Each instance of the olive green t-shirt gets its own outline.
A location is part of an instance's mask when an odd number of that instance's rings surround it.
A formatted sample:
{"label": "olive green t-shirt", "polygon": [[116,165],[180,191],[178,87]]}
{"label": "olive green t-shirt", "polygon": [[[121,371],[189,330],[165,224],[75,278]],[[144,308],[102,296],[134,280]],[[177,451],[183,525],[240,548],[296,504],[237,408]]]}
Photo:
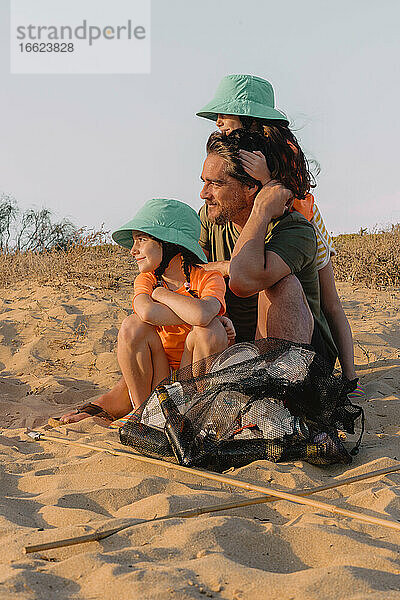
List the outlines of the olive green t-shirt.
{"label": "olive green t-shirt", "polygon": [[[274,251],[287,264],[291,271],[300,281],[312,313],[325,344],[329,360],[334,363],[337,355],[337,351],[324,315],[321,309],[318,272],[316,267],[317,243],[313,227],[300,213],[294,211],[279,219],[272,221],[268,227],[265,240],[265,251]],[[230,260],[236,242],[240,233],[233,223],[229,222],[225,225],[216,225],[208,220],[205,205],[200,209],[201,229],[201,234],[199,242],[202,248],[208,252],[210,262]],[[248,298],[240,298],[234,295],[227,285],[227,293],[226,297],[227,311],[235,326],[237,333],[237,341],[242,341],[254,339],[257,320],[257,294]]]}

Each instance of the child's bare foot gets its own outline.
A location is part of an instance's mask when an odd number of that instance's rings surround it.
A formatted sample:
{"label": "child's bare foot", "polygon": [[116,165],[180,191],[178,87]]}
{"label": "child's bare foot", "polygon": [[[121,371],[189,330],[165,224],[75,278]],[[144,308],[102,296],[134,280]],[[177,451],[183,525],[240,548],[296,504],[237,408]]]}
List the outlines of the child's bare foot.
{"label": "child's bare foot", "polygon": [[90,402],[84,405],[83,405],[75,410],[68,413],[64,415],[60,418],[60,423],[73,423],[78,422],[90,416],[96,416],[104,419],[110,421],[114,421],[114,416],[107,412],[103,407],[98,404],[94,404]]}
{"label": "child's bare foot", "polygon": [[80,421],[90,416],[92,416],[87,413],[83,412],[79,412],[79,413],[75,410],[61,416],[59,420],[61,424],[75,423]]}
{"label": "child's bare foot", "polygon": [[108,392],[99,397],[94,403],[90,402],[78,408],[63,415],[60,419],[60,423],[64,424],[69,423],[75,423],[91,416],[96,416],[111,421],[126,415],[132,410],[132,404],[130,400],[129,395],[124,379],[122,377],[115,386]]}

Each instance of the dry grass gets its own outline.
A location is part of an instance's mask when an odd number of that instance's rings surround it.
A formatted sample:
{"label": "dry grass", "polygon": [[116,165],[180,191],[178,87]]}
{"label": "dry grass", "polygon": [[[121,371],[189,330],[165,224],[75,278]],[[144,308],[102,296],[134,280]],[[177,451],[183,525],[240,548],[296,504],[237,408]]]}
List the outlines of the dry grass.
{"label": "dry grass", "polygon": [[0,287],[12,286],[15,282],[27,279],[43,285],[50,285],[58,287],[68,282],[74,284],[78,287],[93,289],[116,289],[125,284],[131,284],[137,271],[133,260],[130,256],[128,250],[109,244],[91,246],[86,239],[64,251],[54,250],[41,253],[34,252],[18,253],[0,253]]}
{"label": "dry grass", "polygon": [[[67,282],[72,283],[79,287],[94,289],[119,289],[122,285],[131,284],[137,272],[134,262],[128,251],[118,246],[104,243],[98,244],[97,233],[85,238],[65,251],[36,252],[0,254],[0,287],[12,286],[16,281],[28,279],[47,285],[60,286]],[[372,287],[400,286],[400,224],[392,226],[390,230],[369,233],[365,231],[355,234],[340,235],[333,240],[338,254],[333,260],[335,276],[338,281],[349,281]]]}
{"label": "dry grass", "polygon": [[334,240],[334,244],[338,255],[332,260],[337,281],[349,281],[362,284],[368,287],[376,287],[381,288],[400,285],[400,224],[396,224],[385,230],[369,232],[362,230],[357,234],[347,234],[338,236]]}

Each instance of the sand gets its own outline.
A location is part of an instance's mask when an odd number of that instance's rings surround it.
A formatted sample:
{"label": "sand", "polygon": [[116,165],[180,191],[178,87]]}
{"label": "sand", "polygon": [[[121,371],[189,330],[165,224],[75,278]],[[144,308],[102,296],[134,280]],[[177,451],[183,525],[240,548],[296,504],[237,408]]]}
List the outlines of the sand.
{"label": "sand", "polygon": [[[56,288],[25,284],[3,291],[0,320],[0,403],[1,421],[0,444],[1,512],[0,600],[15,599],[180,599],[216,598],[229,600],[400,599],[399,532],[282,501],[210,514],[190,519],[175,518],[159,522],[139,524],[99,542],[23,555],[24,545],[78,535],[123,518],[149,519],[185,509],[255,496],[251,493],[125,458],[53,443],[30,441],[24,433],[26,427],[42,427],[50,415],[59,415],[85,400],[94,399],[117,380],[119,373],[114,352],[118,326],[129,311],[131,290],[127,287],[117,292],[67,286]],[[321,468],[301,462],[274,464],[262,460],[228,474],[235,478],[288,491],[325,484],[334,477],[341,478],[400,463],[400,291],[373,291],[343,283],[338,288],[354,332],[357,370],[368,396],[362,403],[366,414],[366,430],[361,451],[349,467],[336,466]],[[400,472],[315,495],[315,498],[352,510],[400,521]],[[49,433],[100,446],[119,446],[117,433],[104,428],[99,420],[91,419]]]}

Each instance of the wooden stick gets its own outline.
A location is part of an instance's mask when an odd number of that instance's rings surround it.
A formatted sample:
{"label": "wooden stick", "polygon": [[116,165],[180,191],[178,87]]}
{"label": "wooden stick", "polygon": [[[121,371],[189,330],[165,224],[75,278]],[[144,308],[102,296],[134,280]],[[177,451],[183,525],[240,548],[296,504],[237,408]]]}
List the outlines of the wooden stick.
{"label": "wooden stick", "polygon": [[379,525],[400,531],[400,523],[351,511],[337,507],[331,504],[300,496],[290,493],[252,484],[201,469],[192,468],[129,452],[112,449],[108,449],[56,437],[39,434],[35,434],[34,439],[55,442],[91,450],[110,453],[114,455],[127,457],[142,462],[180,471],[189,474],[239,488],[257,492],[296,503],[317,508],[324,511],[352,518],[365,523]]}
{"label": "wooden stick", "polygon": [[[52,549],[84,543],[86,542],[97,541],[109,536],[133,525],[137,523],[132,523],[128,524],[125,524],[121,526],[106,530],[104,532],[98,531],[80,536],[58,540],[51,542],[34,545],[25,546],[22,551],[26,554]],[[138,521],[142,523],[147,521]]]}
{"label": "wooden stick", "polygon": [[[125,523],[113,528],[102,530],[76,537],[59,540],[51,542],[28,546],[24,548],[24,553],[30,553],[93,541],[98,541],[114,534],[122,530],[139,524],[152,522],[175,518],[188,518],[195,517],[212,512],[216,512],[276,501],[276,498],[271,496],[262,496],[260,497],[234,502],[229,502],[190,509],[146,520],[134,519],[130,519]],[[348,478],[305,490],[296,490],[292,492],[295,496],[307,496],[315,493],[337,488],[346,485],[383,475],[400,470],[400,465],[397,466],[384,468],[363,474],[353,476]]]}

